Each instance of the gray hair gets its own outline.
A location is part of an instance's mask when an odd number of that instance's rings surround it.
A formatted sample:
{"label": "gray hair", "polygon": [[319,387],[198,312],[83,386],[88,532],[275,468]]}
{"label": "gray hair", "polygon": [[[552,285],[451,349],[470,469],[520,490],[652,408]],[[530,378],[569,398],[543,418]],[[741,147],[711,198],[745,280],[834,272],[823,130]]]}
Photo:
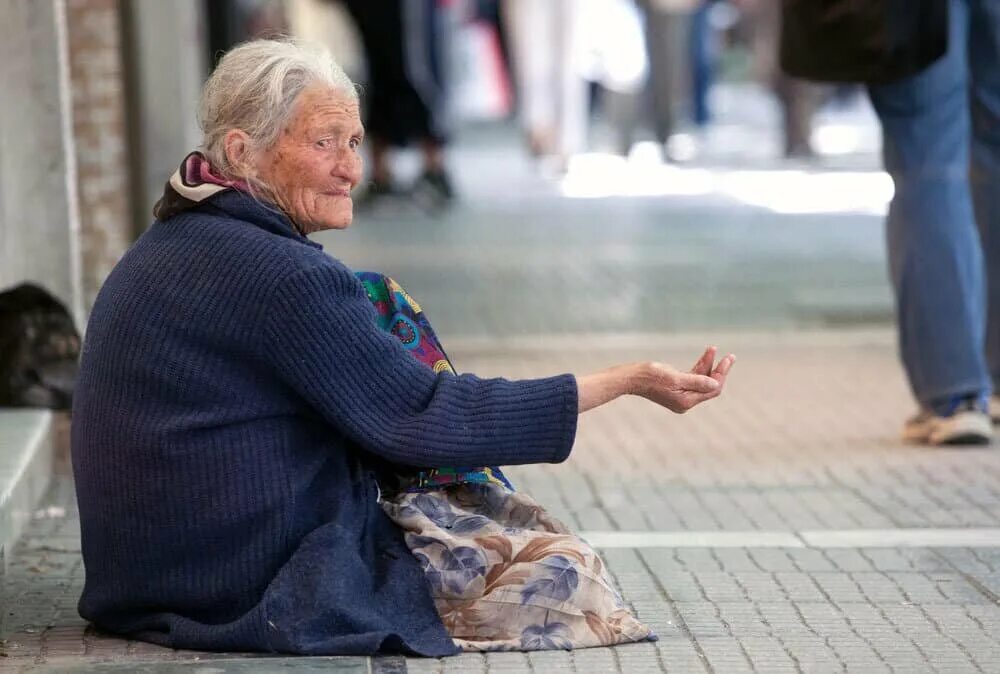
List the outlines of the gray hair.
{"label": "gray hair", "polygon": [[215,169],[228,179],[239,177],[225,154],[224,138],[231,129],[243,130],[251,139],[251,152],[266,149],[274,143],[287,122],[298,95],[311,84],[325,84],[358,101],[357,88],[325,47],[284,39],[259,39],[243,43],[226,53],[204,85],[199,112],[199,123],[203,133],[201,149]]}

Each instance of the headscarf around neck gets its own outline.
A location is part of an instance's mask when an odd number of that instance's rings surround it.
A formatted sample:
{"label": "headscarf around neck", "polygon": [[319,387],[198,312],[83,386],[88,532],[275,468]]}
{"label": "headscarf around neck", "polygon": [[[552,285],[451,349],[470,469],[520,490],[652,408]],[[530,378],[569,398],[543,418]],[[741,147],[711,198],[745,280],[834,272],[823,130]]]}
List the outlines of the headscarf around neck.
{"label": "headscarf around neck", "polygon": [[226,179],[215,171],[203,153],[199,151],[193,151],[187,155],[165,185],[164,192],[153,208],[154,217],[162,221],[178,213],[191,208],[219,192],[230,189],[251,193],[250,187],[246,181]]}

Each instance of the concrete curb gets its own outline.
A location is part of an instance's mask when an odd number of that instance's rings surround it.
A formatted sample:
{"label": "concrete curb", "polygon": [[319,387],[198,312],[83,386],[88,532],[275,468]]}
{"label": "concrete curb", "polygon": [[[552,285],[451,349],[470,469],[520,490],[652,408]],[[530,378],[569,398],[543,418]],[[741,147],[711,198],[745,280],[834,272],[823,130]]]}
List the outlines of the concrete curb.
{"label": "concrete curb", "polygon": [[[28,409],[0,409],[0,597],[5,597],[4,586],[8,553],[19,537],[25,525],[31,518],[33,510],[48,488],[53,474],[55,454],[54,429],[54,414],[48,410]],[[0,634],[4,633],[4,612],[0,612]]]}

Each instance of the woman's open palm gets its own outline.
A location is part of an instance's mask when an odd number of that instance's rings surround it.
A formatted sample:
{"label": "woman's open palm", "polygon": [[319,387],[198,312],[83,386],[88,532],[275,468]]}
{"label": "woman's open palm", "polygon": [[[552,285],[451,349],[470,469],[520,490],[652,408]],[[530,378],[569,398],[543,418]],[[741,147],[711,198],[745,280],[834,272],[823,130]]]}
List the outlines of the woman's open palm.
{"label": "woman's open palm", "polygon": [[724,357],[716,364],[717,347],[709,346],[688,372],[679,371],[669,365],[655,362],[650,364],[649,371],[638,394],[676,413],[682,414],[702,402],[719,396],[723,391],[728,373],[736,359],[732,353]]}

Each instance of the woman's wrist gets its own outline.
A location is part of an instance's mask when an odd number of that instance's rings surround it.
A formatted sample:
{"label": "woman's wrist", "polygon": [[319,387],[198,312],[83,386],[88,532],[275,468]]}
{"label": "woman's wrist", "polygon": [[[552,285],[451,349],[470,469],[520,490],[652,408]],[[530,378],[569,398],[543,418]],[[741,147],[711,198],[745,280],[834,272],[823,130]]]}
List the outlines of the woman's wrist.
{"label": "woman's wrist", "polygon": [[648,390],[648,378],[649,368],[648,363],[630,363],[617,366],[592,374],[577,378],[579,405],[579,411],[583,412],[594,408],[627,394],[644,395]]}
{"label": "woman's wrist", "polygon": [[624,373],[623,394],[642,396],[644,397],[649,388],[649,383],[651,368],[651,363],[647,361],[636,362],[623,366],[626,369]]}

